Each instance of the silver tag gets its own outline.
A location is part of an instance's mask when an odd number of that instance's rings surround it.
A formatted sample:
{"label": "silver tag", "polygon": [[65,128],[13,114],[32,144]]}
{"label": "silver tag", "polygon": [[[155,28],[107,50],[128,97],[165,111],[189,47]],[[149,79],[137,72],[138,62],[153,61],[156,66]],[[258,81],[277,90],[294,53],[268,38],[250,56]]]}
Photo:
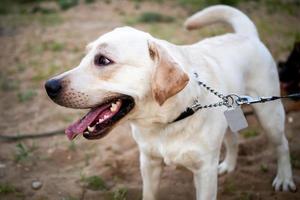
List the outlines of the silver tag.
{"label": "silver tag", "polygon": [[243,112],[240,106],[235,106],[237,107],[230,108],[224,112],[225,117],[230,128],[232,132],[236,132],[249,126]]}

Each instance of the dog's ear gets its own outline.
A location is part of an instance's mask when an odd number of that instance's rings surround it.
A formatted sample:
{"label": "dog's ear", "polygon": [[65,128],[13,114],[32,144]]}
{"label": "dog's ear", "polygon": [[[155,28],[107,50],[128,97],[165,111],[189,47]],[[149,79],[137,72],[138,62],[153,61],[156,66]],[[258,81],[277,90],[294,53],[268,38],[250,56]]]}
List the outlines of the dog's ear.
{"label": "dog's ear", "polygon": [[179,92],[188,84],[189,78],[187,74],[181,69],[179,65],[163,47],[156,43],[148,41],[149,55],[153,60],[155,64],[154,71],[152,77],[151,90],[152,88],[152,94],[155,100],[161,105],[169,98],[173,96]]}

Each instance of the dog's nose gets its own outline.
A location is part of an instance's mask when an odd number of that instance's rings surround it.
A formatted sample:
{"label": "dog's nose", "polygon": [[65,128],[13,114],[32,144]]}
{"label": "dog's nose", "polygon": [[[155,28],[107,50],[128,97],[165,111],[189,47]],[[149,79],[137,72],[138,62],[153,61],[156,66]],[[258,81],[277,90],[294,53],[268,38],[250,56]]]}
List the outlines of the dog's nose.
{"label": "dog's nose", "polygon": [[58,96],[62,88],[62,87],[61,83],[59,79],[50,79],[52,80],[48,80],[45,84],[45,88],[49,97],[52,98],[54,98]]}

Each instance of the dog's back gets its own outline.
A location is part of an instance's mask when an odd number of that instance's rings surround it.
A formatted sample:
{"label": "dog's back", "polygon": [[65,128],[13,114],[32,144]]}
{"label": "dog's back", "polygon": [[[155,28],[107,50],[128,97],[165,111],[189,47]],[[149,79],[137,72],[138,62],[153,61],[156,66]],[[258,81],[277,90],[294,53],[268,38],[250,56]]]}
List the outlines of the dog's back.
{"label": "dog's back", "polygon": [[[185,27],[189,30],[198,28],[215,23],[220,22],[229,24],[233,28],[234,33],[216,37],[197,43],[202,49],[201,44],[206,43],[209,57],[218,60],[213,64],[218,65],[219,69],[214,71],[224,79],[227,79],[227,83],[233,82],[233,86],[242,87],[239,92],[243,92],[248,95],[253,96],[257,96],[280,95],[279,79],[276,64],[270,52],[260,40],[255,26],[249,18],[240,11],[234,8],[226,6],[212,6],[191,16],[185,23]],[[273,182],[273,187],[277,190],[282,190],[286,191],[296,189],[295,185],[292,179],[291,165],[289,161],[289,151],[288,142],[284,133],[284,126],[285,116],[281,100],[276,102],[265,104],[258,104],[254,105],[254,109],[261,124],[272,143],[276,148],[278,159],[278,164],[277,175]],[[225,141],[227,152],[226,159],[219,165],[219,173],[228,172],[234,170],[238,150],[236,138],[230,133],[225,134]],[[238,91],[231,88],[227,86],[230,92]],[[241,38],[246,41],[239,42]],[[241,71],[238,68],[246,68]],[[214,44],[211,49],[210,44]]]}

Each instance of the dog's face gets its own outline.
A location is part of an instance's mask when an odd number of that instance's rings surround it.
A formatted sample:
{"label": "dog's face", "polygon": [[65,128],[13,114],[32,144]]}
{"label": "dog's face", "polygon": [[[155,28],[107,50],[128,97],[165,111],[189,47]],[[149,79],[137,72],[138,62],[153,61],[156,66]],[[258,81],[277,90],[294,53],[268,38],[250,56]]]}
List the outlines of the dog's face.
{"label": "dog's face", "polygon": [[156,101],[160,106],[170,97],[182,90],[188,82],[188,77],[165,50],[159,45],[154,40],[149,34],[129,27],[118,28],[102,36],[87,46],[87,54],[76,68],[66,72],[47,81],[45,85],[49,97],[56,103],[66,107],[77,108],[91,108],[91,111],[83,118],[66,129],[66,133],[70,140],[74,138],[82,132],[86,139],[95,139],[100,138],[107,134],[120,120],[126,117],[134,116],[134,107],[139,106],[140,102],[145,103],[144,98],[150,99],[146,102]]}

